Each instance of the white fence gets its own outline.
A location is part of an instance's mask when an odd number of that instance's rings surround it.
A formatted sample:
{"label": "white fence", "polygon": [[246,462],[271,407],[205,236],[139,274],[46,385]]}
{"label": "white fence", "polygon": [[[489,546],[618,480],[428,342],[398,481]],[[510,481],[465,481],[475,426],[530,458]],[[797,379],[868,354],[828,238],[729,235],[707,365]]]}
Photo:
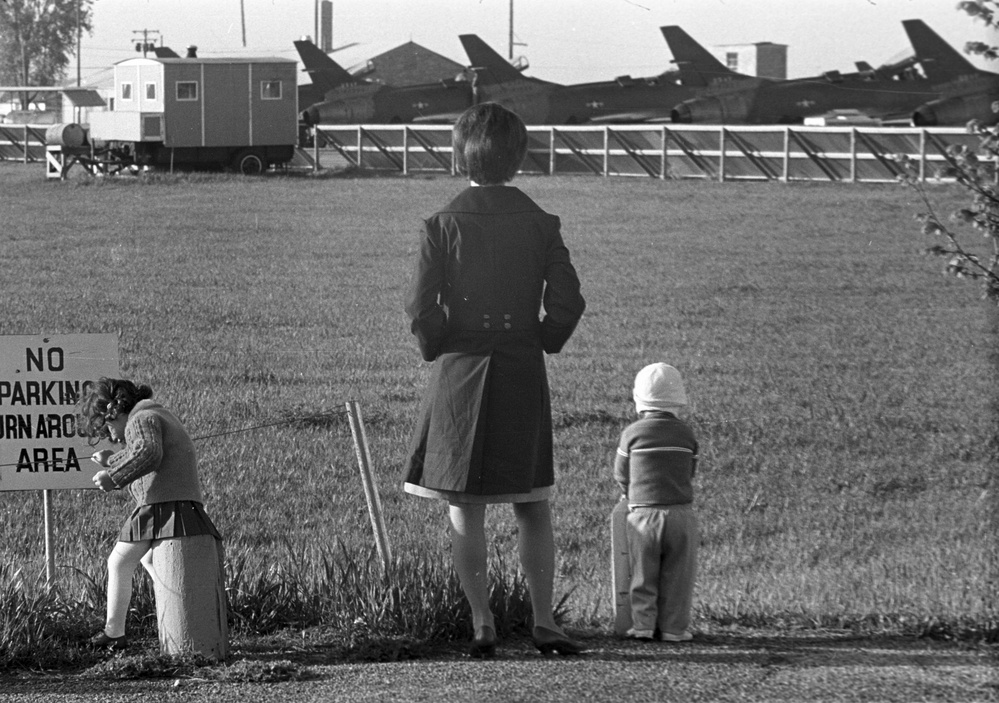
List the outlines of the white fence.
{"label": "white fence", "polygon": [[[917,164],[921,179],[931,178],[949,161],[948,146],[962,144],[977,149],[979,139],[962,128],[913,128],[769,126],[620,125],[616,126],[529,126],[529,153],[521,172],[532,174],[579,174],[677,179],[878,182],[894,181],[901,171],[894,158],[904,154]],[[454,172],[450,126],[380,125],[333,125],[316,127],[311,153],[318,169],[335,163],[406,174]]]}
{"label": "white fence", "polygon": [[[632,176],[671,179],[873,182],[894,181],[901,171],[894,157],[905,154],[918,166],[921,179],[931,178],[948,162],[947,147],[962,144],[976,150],[979,139],[962,128],[925,128],[671,125],[567,126],[529,126],[529,153],[521,172],[531,174],[580,174],[606,176]],[[454,173],[450,125],[329,125],[315,127],[313,143],[308,148],[315,168],[349,165],[371,170],[407,174]],[[30,163],[45,161],[45,126],[0,125],[0,160]]]}

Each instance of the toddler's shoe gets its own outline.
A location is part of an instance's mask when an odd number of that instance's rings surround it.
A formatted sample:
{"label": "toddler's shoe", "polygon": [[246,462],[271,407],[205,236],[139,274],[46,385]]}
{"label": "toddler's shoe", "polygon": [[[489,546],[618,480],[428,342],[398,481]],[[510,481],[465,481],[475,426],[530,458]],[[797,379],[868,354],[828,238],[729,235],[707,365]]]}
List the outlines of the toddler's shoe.
{"label": "toddler's shoe", "polygon": [[692,633],[688,631],[683,631],[682,633],[676,634],[665,632],[661,632],[661,640],[665,642],[685,642],[693,639]]}
{"label": "toddler's shoe", "polygon": [[627,631],[626,636],[629,638],[639,640],[646,640],[650,641],[654,639],[654,630],[639,630],[632,628]]}

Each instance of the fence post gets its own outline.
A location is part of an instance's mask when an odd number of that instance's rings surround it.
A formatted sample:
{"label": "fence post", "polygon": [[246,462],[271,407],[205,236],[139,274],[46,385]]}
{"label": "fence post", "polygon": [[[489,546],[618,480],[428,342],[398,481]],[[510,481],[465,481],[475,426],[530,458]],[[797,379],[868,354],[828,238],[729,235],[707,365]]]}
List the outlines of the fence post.
{"label": "fence post", "polygon": [[660,170],[660,179],[664,180],[666,179],[667,163],[667,130],[664,125],[661,129],[661,147]]}
{"label": "fence post", "polygon": [[409,128],[405,126],[403,128],[402,140],[403,158],[403,168],[402,166],[403,175],[408,175],[408,155],[409,151],[408,146]]}
{"label": "fence post", "polygon": [[725,128],[721,126],[719,134],[719,182],[725,182]]}
{"label": "fence post", "polygon": [[926,175],[926,128],[920,131],[920,147],[919,170],[919,183],[925,183]]}
{"label": "fence post", "polygon": [[363,138],[363,133],[362,126],[358,124],[357,131],[357,167],[362,169]]}
{"label": "fence post", "polygon": [[321,171],[319,150],[320,131],[318,125],[313,127],[313,140],[314,172]]}
{"label": "fence post", "polygon": [[785,126],[784,131],[783,169],[783,180],[785,183],[790,181],[790,128]]}
{"label": "fence post", "polygon": [[158,540],[153,542],[149,572],[154,587],[159,641],[162,654],[173,655],[196,653],[212,659],[223,660],[229,655],[228,611],[224,572],[224,556],[222,542],[209,534]]}
{"label": "fence post", "polygon": [[556,160],[555,151],[556,147],[555,142],[555,127],[551,126],[549,132],[549,175],[554,175],[556,168]]}
{"label": "fence post", "polygon": [[358,401],[350,400],[346,403],[356,453],[378,553],[381,560],[384,574],[388,572],[392,556],[382,513],[379,496],[372,468],[366,435]]}
{"label": "fence post", "polygon": [[604,141],[603,158],[603,176],[606,177],[609,175],[609,127],[604,125],[603,132]]}
{"label": "fence post", "polygon": [[856,145],[857,129],[851,127],[850,138],[851,157],[850,162],[850,183],[856,183],[857,175],[857,158],[858,158]]}

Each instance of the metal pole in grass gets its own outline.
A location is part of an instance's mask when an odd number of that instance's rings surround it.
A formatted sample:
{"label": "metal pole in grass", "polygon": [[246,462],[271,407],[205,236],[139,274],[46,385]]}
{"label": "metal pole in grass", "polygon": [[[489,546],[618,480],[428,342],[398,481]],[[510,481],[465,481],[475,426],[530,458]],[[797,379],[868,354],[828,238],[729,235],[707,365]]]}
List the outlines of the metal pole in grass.
{"label": "metal pole in grass", "polygon": [[387,573],[391,559],[391,552],[381,508],[379,496],[372,469],[366,434],[361,416],[359,401],[349,400],[346,404],[354,443],[369,513],[374,533],[378,553],[382,563],[383,572]]}
{"label": "metal pole in grass", "polygon": [[43,489],[43,509],[46,582],[48,588],[54,587],[55,568],[53,546],[52,497],[51,491],[47,489]]}

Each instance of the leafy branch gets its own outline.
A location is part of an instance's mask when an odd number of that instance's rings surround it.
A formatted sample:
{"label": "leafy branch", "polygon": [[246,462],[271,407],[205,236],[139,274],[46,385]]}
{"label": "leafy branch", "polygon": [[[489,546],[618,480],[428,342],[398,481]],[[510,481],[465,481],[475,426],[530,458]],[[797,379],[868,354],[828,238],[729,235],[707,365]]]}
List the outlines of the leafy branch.
{"label": "leafy branch", "polygon": [[[898,180],[917,191],[926,209],[916,215],[924,235],[942,238],[944,243],[937,243],[924,250],[926,254],[942,257],[946,260],[945,273],[974,281],[982,286],[982,297],[999,306],[999,170],[999,125],[987,126],[972,121],[968,130],[981,138],[978,150],[972,150],[966,145],[952,145],[945,151],[948,164],[938,171],[937,178],[952,178],[972,196],[970,205],[956,210],[946,219],[940,216],[930,200],[915,163],[905,155],[896,159],[904,171]],[[986,240],[992,252],[987,255],[979,255],[970,250],[966,243],[968,233],[961,228],[970,228]]]}

